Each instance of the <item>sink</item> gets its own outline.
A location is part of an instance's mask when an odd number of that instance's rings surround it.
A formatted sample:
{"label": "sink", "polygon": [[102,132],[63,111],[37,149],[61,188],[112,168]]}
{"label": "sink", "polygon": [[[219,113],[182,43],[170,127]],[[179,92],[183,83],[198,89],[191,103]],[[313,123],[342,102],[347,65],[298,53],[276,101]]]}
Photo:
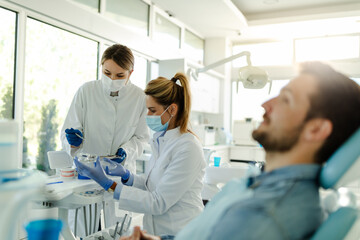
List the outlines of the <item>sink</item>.
{"label": "sink", "polygon": [[244,165],[230,166],[224,166],[218,167],[210,166],[206,167],[204,180],[205,184],[212,184],[225,183],[235,178],[240,178],[245,176],[249,168],[249,164],[245,163],[242,164]]}

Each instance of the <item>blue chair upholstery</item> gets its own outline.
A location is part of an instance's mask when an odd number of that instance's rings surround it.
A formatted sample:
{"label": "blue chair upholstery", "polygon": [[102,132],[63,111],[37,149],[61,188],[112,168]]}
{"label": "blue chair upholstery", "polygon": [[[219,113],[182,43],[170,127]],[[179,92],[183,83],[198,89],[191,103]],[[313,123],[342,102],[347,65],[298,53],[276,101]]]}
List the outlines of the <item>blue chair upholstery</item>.
{"label": "blue chair upholstery", "polygon": [[[336,189],[350,182],[360,178],[359,170],[360,166],[360,128],[329,158],[329,159],[320,172],[319,181],[321,186],[325,189]],[[357,208],[347,206],[338,208],[334,213],[333,211],[311,238],[313,240],[340,240],[344,239],[359,216]]]}

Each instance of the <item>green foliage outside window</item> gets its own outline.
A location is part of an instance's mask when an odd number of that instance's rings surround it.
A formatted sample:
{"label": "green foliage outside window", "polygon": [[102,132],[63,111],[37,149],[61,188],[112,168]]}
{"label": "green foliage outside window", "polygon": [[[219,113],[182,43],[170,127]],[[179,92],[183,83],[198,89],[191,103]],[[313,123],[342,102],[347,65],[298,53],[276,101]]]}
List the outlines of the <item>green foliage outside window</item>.
{"label": "green foliage outside window", "polygon": [[38,150],[37,165],[37,169],[47,172],[49,174],[53,174],[53,170],[50,169],[47,154],[48,151],[52,151],[56,149],[56,138],[58,131],[58,123],[56,122],[57,114],[57,100],[51,99],[47,105],[42,106],[41,113],[41,122],[40,129],[38,133],[38,141],[39,145]]}
{"label": "green foliage outside window", "polygon": [[3,104],[0,107],[0,119],[12,119],[13,117],[13,89],[12,85],[8,84],[2,89],[1,94],[1,100]]}

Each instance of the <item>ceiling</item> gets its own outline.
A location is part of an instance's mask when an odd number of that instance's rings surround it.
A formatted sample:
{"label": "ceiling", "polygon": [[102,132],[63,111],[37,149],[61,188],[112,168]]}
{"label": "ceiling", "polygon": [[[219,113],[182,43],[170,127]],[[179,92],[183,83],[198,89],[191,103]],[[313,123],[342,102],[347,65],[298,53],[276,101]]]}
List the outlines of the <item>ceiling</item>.
{"label": "ceiling", "polygon": [[289,38],[295,38],[317,36],[342,34],[355,33],[360,32],[360,0],[179,0],[152,0],[153,3],[160,8],[171,13],[174,17],[182,22],[202,37],[207,38],[228,37],[234,42],[249,42]]}

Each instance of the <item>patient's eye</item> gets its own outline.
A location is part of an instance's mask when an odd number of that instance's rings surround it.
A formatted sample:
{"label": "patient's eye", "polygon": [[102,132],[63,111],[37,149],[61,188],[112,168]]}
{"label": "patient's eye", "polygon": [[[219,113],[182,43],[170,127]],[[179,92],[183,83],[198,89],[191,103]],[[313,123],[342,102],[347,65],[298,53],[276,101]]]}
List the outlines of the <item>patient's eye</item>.
{"label": "patient's eye", "polygon": [[289,98],[287,96],[283,96],[280,98],[282,102],[287,103],[289,103]]}

